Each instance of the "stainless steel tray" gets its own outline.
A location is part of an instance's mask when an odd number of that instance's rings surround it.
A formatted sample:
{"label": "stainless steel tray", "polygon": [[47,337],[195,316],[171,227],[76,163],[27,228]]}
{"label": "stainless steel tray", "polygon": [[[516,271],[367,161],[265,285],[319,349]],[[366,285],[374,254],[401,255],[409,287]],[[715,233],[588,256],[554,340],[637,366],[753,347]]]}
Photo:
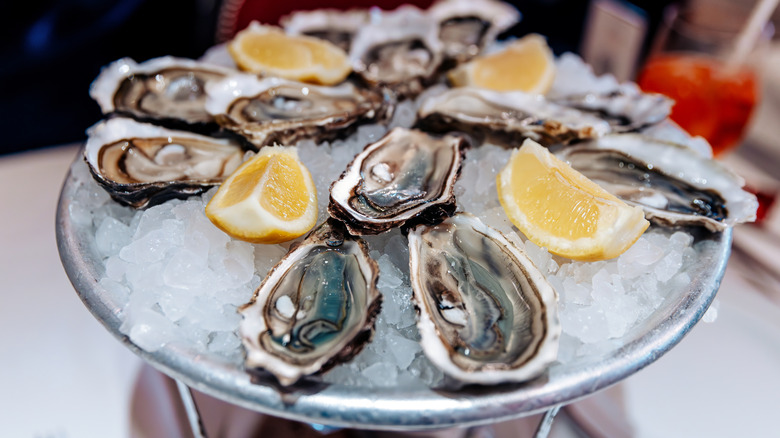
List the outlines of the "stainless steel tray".
{"label": "stainless steel tray", "polygon": [[268,383],[253,383],[249,374],[233,363],[177,346],[167,346],[154,352],[143,351],[119,331],[121,308],[98,283],[103,267],[96,250],[94,236],[71,221],[70,208],[76,188],[73,177],[69,173],[62,188],[56,217],[56,234],[61,261],[76,291],[89,310],[108,330],[130,349],[157,369],[199,391],[255,411],[306,422],[365,429],[416,430],[480,424],[501,421],[533,414],[576,400],[620,381],[655,361],[675,345],[700,319],[716,295],[731,248],[731,230],[721,233],[704,232],[696,237],[697,258],[687,272],[692,279],[686,290],[668,297],[651,316],[620,340],[622,345],[596,359],[580,359],[564,364],[554,364],[545,376],[524,384],[507,384],[487,387],[469,386],[454,391],[424,388],[391,388],[371,389],[334,385],[307,386],[284,392]]}

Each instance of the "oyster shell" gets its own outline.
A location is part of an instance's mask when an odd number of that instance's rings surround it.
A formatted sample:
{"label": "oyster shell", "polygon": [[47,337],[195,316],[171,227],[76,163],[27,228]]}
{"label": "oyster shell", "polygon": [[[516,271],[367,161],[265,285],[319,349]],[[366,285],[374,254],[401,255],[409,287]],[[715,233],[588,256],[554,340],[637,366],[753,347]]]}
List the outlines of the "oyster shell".
{"label": "oyster shell", "polygon": [[486,47],[494,42],[498,34],[510,28],[520,20],[520,13],[510,4],[498,1],[488,0],[439,0],[427,12],[439,26],[439,38],[442,42],[444,55],[448,58],[453,59],[458,63],[467,61],[477,55]]}
{"label": "oyster shell", "polygon": [[144,121],[162,124],[177,128],[211,129],[216,127],[213,117],[204,109],[206,96],[205,87],[207,83],[221,79],[236,72],[232,69],[182,58],[166,56],[149,60],[140,64],[129,58],[122,58],[103,68],[91,86],[89,95],[99,104],[103,114],[117,113]]}
{"label": "oyster shell", "polygon": [[319,142],[347,135],[361,123],[383,121],[390,111],[382,96],[371,91],[359,89],[347,82],[335,87],[319,86],[276,78],[260,79],[252,75],[236,75],[210,85],[207,89],[208,96],[206,108],[213,115],[221,126],[242,136],[258,148],[276,143],[290,145],[302,139],[312,139]]}
{"label": "oyster shell", "polygon": [[143,208],[160,203],[172,198],[183,198],[201,193],[219,184],[242,163],[244,152],[240,145],[229,140],[204,136],[184,131],[177,131],[124,118],[114,118],[100,123],[89,129],[87,142],[84,151],[84,157],[94,178],[103,186],[116,201],[137,208]]}
{"label": "oyster shell", "polygon": [[354,158],[340,178],[331,185],[328,212],[335,218],[342,220],[353,234],[377,234],[388,230],[393,227],[417,221],[434,221],[455,211],[454,185],[459,173],[467,142],[462,136],[452,135],[437,138],[423,132],[398,127],[392,130],[377,142],[369,145]]}
{"label": "oyster shell", "polygon": [[354,9],[345,11],[334,9],[318,9],[310,11],[297,11],[281,18],[280,22],[286,33],[296,35],[306,35],[324,39],[342,48],[345,52],[349,52],[352,40],[360,28],[368,23],[370,16],[368,10]]}
{"label": "oyster shell", "polygon": [[442,46],[438,36],[438,26],[416,7],[405,5],[393,11],[381,14],[378,20],[360,29],[353,39],[350,54],[353,69],[364,81],[373,86],[387,87],[402,97],[410,97],[419,94],[428,83],[432,82],[442,60]]}
{"label": "oyster shell", "polygon": [[754,220],[758,203],[754,195],[742,189],[744,180],[716,161],[703,156],[687,147],[636,134],[609,135],[610,136],[560,150],[556,155],[587,177],[626,202],[643,208],[648,219],[667,225],[699,225],[716,232],[736,224]]}
{"label": "oyster shell", "polygon": [[435,226],[420,225],[409,232],[410,272],[415,302],[419,312],[418,323],[422,348],[429,359],[445,373],[464,382],[491,384],[507,381],[523,381],[538,376],[556,359],[561,328],[558,317],[556,292],[524,253],[499,232],[485,225],[472,215],[460,213]]}
{"label": "oyster shell", "polygon": [[304,376],[324,371],[336,364],[351,359],[372,336],[374,320],[381,307],[381,295],[376,288],[378,269],[376,262],[369,258],[367,244],[361,239],[350,236],[338,221],[330,219],[309,234],[304,241],[294,247],[269,273],[250,301],[239,310],[243,318],[239,328],[246,353],[245,366],[250,369],[262,368],[273,374],[283,386],[291,385]]}
{"label": "oyster shell", "polygon": [[610,132],[610,125],[599,117],[548,101],[543,96],[518,92],[499,92],[469,87],[462,87],[448,90],[442,94],[425,99],[419,108],[417,126],[435,132],[461,131],[478,138],[511,147],[519,147],[525,138],[530,138],[545,145],[599,137]]}
{"label": "oyster shell", "polygon": [[552,100],[553,102],[597,115],[606,120],[611,125],[611,132],[618,133],[637,131],[659,123],[666,119],[670,114],[674,101],[663,95],[654,93],[630,92],[623,90],[619,90],[604,94],[590,93],[562,97]]}

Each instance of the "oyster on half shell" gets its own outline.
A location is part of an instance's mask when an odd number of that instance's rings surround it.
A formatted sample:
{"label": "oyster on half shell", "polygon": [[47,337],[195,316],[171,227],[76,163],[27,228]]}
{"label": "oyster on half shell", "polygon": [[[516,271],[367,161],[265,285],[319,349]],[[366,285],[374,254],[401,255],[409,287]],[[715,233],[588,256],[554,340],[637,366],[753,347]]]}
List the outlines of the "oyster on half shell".
{"label": "oyster on half shell", "polygon": [[486,47],[494,42],[498,34],[508,29],[520,20],[520,13],[510,4],[492,0],[439,0],[427,12],[439,26],[439,37],[443,44],[443,51],[446,57],[454,60],[459,63],[467,61],[477,55]]}
{"label": "oyster on half shell", "polygon": [[433,81],[442,61],[442,44],[438,37],[438,25],[415,6],[404,5],[393,11],[382,13],[377,20],[361,28],[353,40],[350,52],[350,58],[353,68],[365,82],[372,86],[387,87],[402,97],[411,97],[420,93],[426,85]]}
{"label": "oyster on half shell", "polygon": [[716,232],[736,224],[754,220],[758,204],[755,195],[743,190],[744,180],[716,161],[703,156],[687,147],[636,134],[608,135],[593,141],[562,149],[556,155],[584,175],[627,203],[642,207],[647,218],[655,222],[671,226],[680,225],[699,225]]}
{"label": "oyster on half shell", "polygon": [[633,132],[660,123],[670,115],[674,101],[663,95],[654,93],[645,93],[637,91],[618,90],[607,93],[590,93],[566,96],[552,99],[553,102],[583,111],[597,115],[610,123],[612,133]]}
{"label": "oyster on half shell", "polygon": [[160,203],[172,198],[183,198],[201,193],[218,185],[242,163],[244,154],[242,147],[233,141],[205,136],[185,131],[177,131],[124,118],[114,118],[101,122],[89,129],[87,142],[84,151],[84,156],[94,178],[117,202],[137,208],[143,208]]}
{"label": "oyster on half shell", "polygon": [[236,70],[183,58],[167,57],[153,58],[140,64],[129,58],[122,58],[103,68],[91,86],[90,95],[99,105],[104,114],[117,113],[144,121],[168,125],[172,127],[205,130],[216,127],[213,117],[204,108],[206,98],[205,87],[209,82],[220,80],[229,75],[235,74]]}
{"label": "oyster on half shell", "polygon": [[454,187],[468,143],[464,137],[455,135],[435,137],[423,132],[398,127],[392,130],[377,142],[369,145],[354,158],[340,178],[331,185],[328,212],[335,218],[342,220],[353,234],[377,234],[398,226],[417,221],[435,221],[455,211]]}
{"label": "oyster on half shell", "polygon": [[326,40],[338,46],[346,52],[349,52],[352,40],[360,28],[369,23],[370,15],[369,10],[353,9],[344,11],[335,9],[319,9],[307,11],[296,11],[280,19],[280,23],[287,34],[311,36]]}
{"label": "oyster on half shell", "polygon": [[445,373],[464,382],[491,384],[507,381],[524,381],[538,376],[556,359],[561,328],[558,317],[557,294],[527,256],[501,233],[485,225],[473,215],[460,213],[435,226],[419,225],[409,232],[410,277],[419,314],[417,323],[423,349],[428,358]]}
{"label": "oyster on half shell", "polygon": [[530,138],[545,145],[568,142],[599,137],[610,132],[611,128],[608,122],[597,116],[546,100],[544,96],[519,92],[499,92],[469,87],[461,87],[448,90],[442,94],[428,98],[421,105],[418,111],[417,126],[435,132],[461,131],[481,139],[510,147],[519,147],[525,138]]}
{"label": "oyster on half shell", "polygon": [[381,307],[381,294],[377,291],[378,265],[368,255],[368,248],[363,240],[349,235],[338,221],[330,219],[309,234],[303,242],[291,248],[290,252],[270,271],[250,302],[240,309],[242,319],[240,331],[246,353],[245,365],[249,369],[264,369],[273,374],[283,386],[291,385],[304,376],[324,371],[334,365],[352,359],[372,337],[374,321]]}
{"label": "oyster on half shell", "polygon": [[361,123],[380,122],[389,114],[389,107],[380,94],[358,88],[348,82],[335,87],[319,86],[277,78],[260,79],[253,75],[235,75],[207,87],[208,98],[205,106],[221,126],[240,135],[257,148],[276,143],[290,145],[302,139],[310,139],[319,142],[347,135]]}

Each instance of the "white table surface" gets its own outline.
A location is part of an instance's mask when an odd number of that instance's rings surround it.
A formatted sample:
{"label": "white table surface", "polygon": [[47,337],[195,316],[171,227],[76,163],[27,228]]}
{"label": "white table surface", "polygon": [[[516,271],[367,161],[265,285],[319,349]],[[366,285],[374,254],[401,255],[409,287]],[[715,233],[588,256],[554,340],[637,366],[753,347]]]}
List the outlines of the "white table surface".
{"label": "white table surface", "polygon": [[[95,320],[76,295],[61,266],[55,242],[55,210],[61,185],[78,146],[65,146],[0,157],[0,200],[3,206],[0,216],[0,276],[4,285],[0,294],[0,436],[60,438],[71,437],[127,437],[131,435],[130,405],[141,362]],[[780,358],[780,345],[773,344],[780,335],[780,318],[770,321],[780,310],[756,290],[762,286],[745,281],[741,272],[730,263],[719,297],[721,318],[713,323],[699,323],[677,348],[619,386],[626,401],[626,418],[640,437],[736,436],[777,436],[774,414],[780,405],[780,367],[772,368]],[[555,424],[551,437],[564,438],[575,436],[564,420]],[[780,294],[776,284],[766,284],[765,292]],[[740,429],[751,433],[734,435]]]}
{"label": "white table surface", "polygon": [[0,275],[3,285],[0,294],[0,402],[0,435],[11,437],[124,437],[128,426],[128,405],[133,382],[141,361],[108,333],[79,300],[60,263],[55,237],[55,212],[60,188],[70,165],[77,153],[77,147],[69,146],[0,157],[0,243]]}

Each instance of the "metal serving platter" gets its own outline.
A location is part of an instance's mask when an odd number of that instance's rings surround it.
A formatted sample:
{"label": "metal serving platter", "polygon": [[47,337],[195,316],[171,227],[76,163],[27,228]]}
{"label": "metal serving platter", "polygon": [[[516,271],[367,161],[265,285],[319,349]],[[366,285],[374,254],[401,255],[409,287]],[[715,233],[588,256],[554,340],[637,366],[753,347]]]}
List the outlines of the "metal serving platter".
{"label": "metal serving platter", "polygon": [[474,425],[502,421],[546,411],[556,406],[572,402],[618,382],[652,363],[678,343],[703,315],[716,295],[730,252],[732,235],[730,230],[720,233],[703,232],[695,237],[696,260],[685,270],[692,280],[684,291],[670,295],[650,317],[618,341],[619,346],[595,359],[575,359],[565,364],[554,364],[545,375],[528,383],[491,386],[468,386],[457,390],[431,389],[425,387],[383,388],[361,388],[332,384],[311,385],[283,391],[268,382],[253,382],[250,375],[234,363],[170,344],[154,352],[145,351],[134,344],[120,330],[122,309],[98,283],[104,269],[96,248],[94,234],[72,221],[70,212],[76,188],[73,175],[69,174],[62,188],[56,217],[56,234],[60,256],[68,276],[80,298],[97,319],[126,346],[157,369],[199,391],[249,409],[272,415],[311,423],[365,429],[390,430],[417,430]]}

